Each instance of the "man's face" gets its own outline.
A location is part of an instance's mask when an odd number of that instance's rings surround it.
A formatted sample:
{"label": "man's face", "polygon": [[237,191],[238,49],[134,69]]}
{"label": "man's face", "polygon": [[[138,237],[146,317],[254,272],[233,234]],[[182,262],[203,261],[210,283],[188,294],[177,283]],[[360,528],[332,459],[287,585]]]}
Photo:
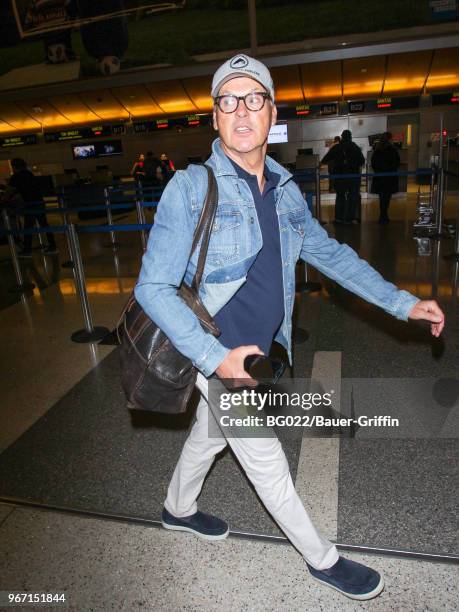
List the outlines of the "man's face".
{"label": "man's face", "polygon": [[[235,112],[229,113],[222,112],[217,105],[213,109],[213,126],[218,131],[223,144],[226,148],[239,154],[249,153],[259,148],[265,147],[270,127],[276,123],[277,113],[276,107],[270,100],[266,100],[262,109],[258,111],[251,111],[246,108],[245,103],[241,100]],[[222,85],[218,95],[232,94],[236,96],[243,96],[252,92],[265,92],[264,86],[249,77],[237,77]]]}

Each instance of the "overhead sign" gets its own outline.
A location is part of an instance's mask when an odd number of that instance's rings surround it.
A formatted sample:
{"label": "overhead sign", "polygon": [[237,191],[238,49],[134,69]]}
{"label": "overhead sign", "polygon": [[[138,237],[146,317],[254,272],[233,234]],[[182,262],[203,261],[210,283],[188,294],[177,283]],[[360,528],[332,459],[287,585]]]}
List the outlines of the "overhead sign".
{"label": "overhead sign", "polygon": [[134,133],[145,133],[160,130],[167,130],[171,126],[169,120],[161,118],[162,119],[157,119],[152,121],[136,122],[134,124]]}
{"label": "overhead sign", "polygon": [[137,122],[133,124],[134,133],[146,133],[148,130],[147,122]]}
{"label": "overhead sign", "polygon": [[338,110],[338,104],[336,103],[330,103],[326,104],[322,104],[320,108],[320,114],[323,115],[333,115],[337,114]]}
{"label": "overhead sign", "polygon": [[154,122],[153,123],[153,128],[158,130],[165,129],[169,129],[170,125],[170,124],[168,119],[158,119]]}
{"label": "overhead sign", "polygon": [[0,146],[3,148],[14,147],[28,145],[32,145],[37,143],[37,137],[34,133],[30,135],[18,136],[2,138],[0,140]]}
{"label": "overhead sign", "polygon": [[436,94],[432,94],[432,105],[438,105],[455,104],[459,103],[459,91],[454,92]]}
{"label": "overhead sign", "polygon": [[377,109],[384,110],[402,110],[415,108],[419,108],[419,96],[408,96],[404,97],[399,97],[395,98],[389,97],[384,97],[377,100]]}
{"label": "overhead sign", "polygon": [[111,127],[113,136],[114,135],[120,135],[125,133],[125,125],[123,124],[116,124],[118,125],[112,125]]}
{"label": "overhead sign", "polygon": [[152,120],[139,122],[134,122],[134,133],[144,133],[170,129],[175,127],[180,128],[204,126],[208,125],[210,121],[210,115],[203,115],[195,114],[193,115],[189,115],[185,117],[167,118],[160,118]]}
{"label": "overhead sign", "polygon": [[[44,134],[45,142],[50,142],[85,139],[89,138],[106,137],[112,135],[112,127],[107,125],[103,126],[94,126],[82,128],[78,128],[63,130],[56,132],[47,132]],[[117,126],[118,130],[121,126]]]}
{"label": "overhead sign", "polygon": [[112,130],[110,126],[91,126],[90,128],[86,128],[82,131],[86,132],[87,131],[91,132],[91,136],[95,137],[100,136],[108,136],[112,134]]}
{"label": "overhead sign", "polygon": [[380,109],[388,109],[392,107],[392,98],[388,97],[384,97],[386,98],[381,98],[377,100],[377,108]]}
{"label": "overhead sign", "polygon": [[196,114],[192,115],[187,116],[187,124],[189,127],[198,126],[200,125],[200,116]]}
{"label": "overhead sign", "polygon": [[365,102],[363,101],[350,101],[348,104],[349,113],[356,113],[365,112]]}
{"label": "overhead sign", "polygon": [[149,0],[138,0],[129,3],[115,2],[110,4],[115,10],[109,10],[110,3],[104,2],[79,3],[72,0],[11,0],[12,9],[21,38],[40,35],[55,31],[59,31],[118,17],[123,17],[146,9],[150,13],[184,8],[185,2],[181,1],[171,2],[160,2]]}
{"label": "overhead sign", "polygon": [[296,115],[301,116],[309,115],[310,113],[310,105],[304,104],[302,105],[297,105],[296,108]]}

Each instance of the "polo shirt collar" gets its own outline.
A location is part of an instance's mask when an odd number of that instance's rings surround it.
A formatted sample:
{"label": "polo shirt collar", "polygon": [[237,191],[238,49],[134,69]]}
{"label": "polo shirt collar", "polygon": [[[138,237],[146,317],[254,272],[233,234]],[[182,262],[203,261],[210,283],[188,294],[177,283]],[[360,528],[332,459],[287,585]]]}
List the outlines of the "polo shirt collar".
{"label": "polo shirt collar", "polygon": [[[265,186],[263,192],[264,195],[270,190],[275,188],[278,184],[280,179],[280,175],[276,173],[271,171],[267,165],[265,164],[263,173],[266,180]],[[249,182],[257,182],[257,178],[256,175],[250,173],[240,166],[233,160],[230,158],[228,158],[236,172],[238,177],[244,179]]]}
{"label": "polo shirt collar", "polygon": [[[208,162],[214,168],[216,176],[228,175],[237,177],[238,175],[230,160],[223,151],[221,147],[221,138],[216,138],[212,144],[212,155]],[[282,166],[269,156],[266,156],[265,165],[269,171],[279,175],[278,185],[281,186],[292,178],[292,174],[286,170]]]}

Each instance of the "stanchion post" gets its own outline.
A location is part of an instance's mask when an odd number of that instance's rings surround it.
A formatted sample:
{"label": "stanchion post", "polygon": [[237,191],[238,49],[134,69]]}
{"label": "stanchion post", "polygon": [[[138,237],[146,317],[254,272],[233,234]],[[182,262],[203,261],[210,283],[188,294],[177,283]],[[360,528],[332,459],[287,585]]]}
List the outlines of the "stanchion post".
{"label": "stanchion post", "polygon": [[459,254],[458,257],[455,262],[454,264],[453,277],[452,290],[453,316],[455,317],[457,309],[457,291],[458,287],[459,267]]}
{"label": "stanchion post", "polygon": [[442,231],[443,215],[444,193],[445,177],[445,173],[443,167],[439,167],[439,171],[437,187],[437,199],[436,230],[438,235],[441,235]]}
{"label": "stanchion post", "polygon": [[432,163],[431,167],[430,186],[430,199],[429,204],[433,209],[434,184],[435,186],[435,171],[436,167]]}
{"label": "stanchion post", "polygon": [[452,260],[458,262],[459,262],[459,208],[458,211],[458,215],[456,223],[455,236],[454,246],[454,250],[451,254],[444,256],[445,261],[446,260]]}
{"label": "stanchion post", "polygon": [[[111,226],[113,225],[113,219],[111,211],[109,191],[106,186],[104,189],[104,201],[106,208],[108,225]],[[116,239],[114,231],[110,231],[110,236],[111,246],[114,250],[116,247]]]}
{"label": "stanchion post", "polygon": [[[136,205],[137,219],[139,224],[145,224],[146,222],[145,218],[144,209],[142,205],[143,203],[143,191],[141,183],[139,181],[135,204]],[[147,247],[147,236],[145,230],[141,230],[141,239],[143,251],[145,251]]]}
{"label": "stanchion post", "polygon": [[140,179],[137,183],[136,194],[137,192],[137,199],[138,199],[142,202],[144,201],[144,197],[142,181],[141,183]]}
{"label": "stanchion post", "polygon": [[[40,247],[43,251],[46,247],[43,239],[43,235],[40,233],[38,233],[38,239],[40,246]],[[37,219],[35,222],[35,226],[39,229],[41,227]],[[46,214],[44,211],[43,214]]]}
{"label": "stanchion post", "polygon": [[[17,282],[17,286],[10,289],[12,291],[24,292],[33,289],[35,285],[29,282],[24,282],[17,254],[16,246],[13,235],[9,233],[7,237],[11,255],[12,263]],[[2,216],[5,229],[11,232],[11,223],[6,208],[2,208]]]}
{"label": "stanchion post", "polygon": [[439,276],[439,263],[441,244],[441,240],[435,240],[433,247],[432,270],[432,297],[435,298],[438,296]]}
{"label": "stanchion post", "polygon": [[321,213],[321,198],[320,175],[320,167],[317,167],[315,173],[316,198],[316,217],[320,224],[322,222]]}
{"label": "stanchion post", "polygon": [[458,258],[459,260],[459,215],[458,213],[458,218],[456,224],[455,240],[454,247],[454,254],[457,260]]}
{"label": "stanchion post", "polygon": [[[69,219],[66,206],[65,199],[65,193],[63,188],[58,197],[59,206],[61,214],[63,225],[67,228],[69,224]],[[66,268],[70,268],[74,267],[74,263],[73,263],[70,245],[68,232],[66,232],[66,237],[68,250],[70,259],[62,263],[60,267]]]}
{"label": "stanchion post", "polygon": [[72,341],[79,343],[91,342],[102,339],[110,332],[106,327],[94,327],[85,282],[85,278],[78,238],[75,226],[74,224],[68,224],[68,231],[69,243],[71,250],[71,254],[74,265],[74,277],[76,287],[83,313],[85,329],[79,330],[73,333],[71,337]]}
{"label": "stanchion post", "polygon": [[308,279],[307,265],[304,261],[298,262],[302,267],[302,272],[305,279],[295,285],[295,291],[298,292],[303,293],[307,293],[320,292],[322,289],[322,284],[318,282],[310,281]]}

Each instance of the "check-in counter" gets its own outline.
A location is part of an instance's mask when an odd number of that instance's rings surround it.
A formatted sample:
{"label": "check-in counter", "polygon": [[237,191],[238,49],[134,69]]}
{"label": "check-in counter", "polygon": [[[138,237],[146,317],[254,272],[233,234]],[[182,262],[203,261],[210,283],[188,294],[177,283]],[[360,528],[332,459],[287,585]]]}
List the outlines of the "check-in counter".
{"label": "check-in counter", "polygon": [[310,154],[306,155],[297,155],[295,167],[296,171],[310,171],[312,175],[311,179],[306,181],[302,181],[298,184],[302,192],[308,192],[315,191],[315,171],[319,164],[319,155],[315,154]]}

